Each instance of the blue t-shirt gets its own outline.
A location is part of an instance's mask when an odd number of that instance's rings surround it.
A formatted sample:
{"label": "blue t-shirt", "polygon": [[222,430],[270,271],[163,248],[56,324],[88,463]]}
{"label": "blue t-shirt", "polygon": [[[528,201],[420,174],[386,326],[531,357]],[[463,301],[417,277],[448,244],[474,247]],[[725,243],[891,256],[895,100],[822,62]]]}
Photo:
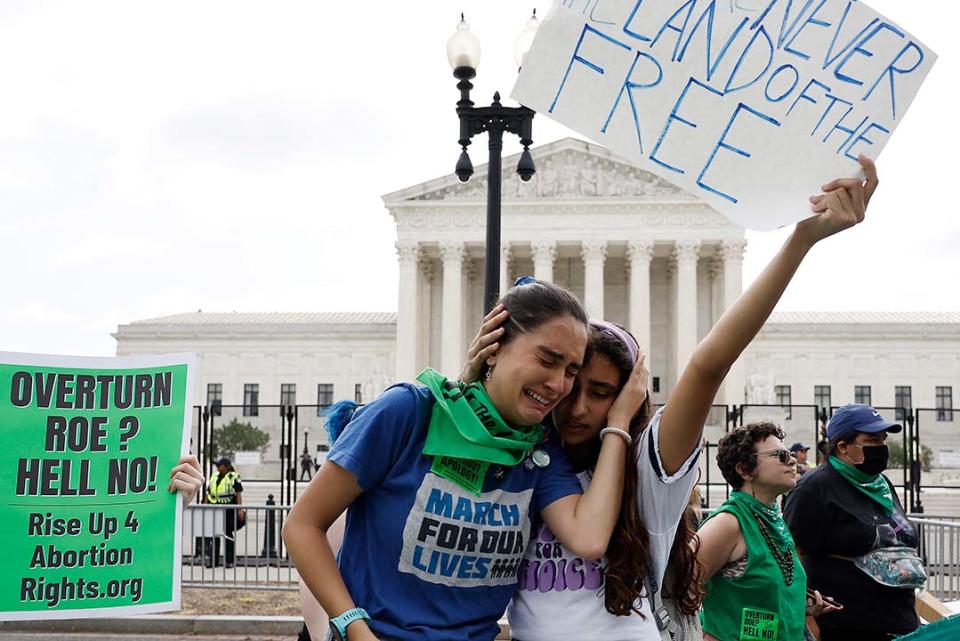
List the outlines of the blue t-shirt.
{"label": "blue t-shirt", "polygon": [[352,600],[370,614],[372,630],[382,639],[444,641],[493,639],[499,631],[498,622],[517,587],[517,572],[529,539],[532,519],[554,501],[583,491],[558,443],[544,443],[551,464],[539,469],[528,460],[513,467],[491,465],[480,497],[429,471],[433,458],[422,453],[434,400],[428,389],[403,383],[387,390],[379,399],[358,411],[330,452],[329,459],[355,475],[364,493],[348,509],[344,540],[337,560]]}

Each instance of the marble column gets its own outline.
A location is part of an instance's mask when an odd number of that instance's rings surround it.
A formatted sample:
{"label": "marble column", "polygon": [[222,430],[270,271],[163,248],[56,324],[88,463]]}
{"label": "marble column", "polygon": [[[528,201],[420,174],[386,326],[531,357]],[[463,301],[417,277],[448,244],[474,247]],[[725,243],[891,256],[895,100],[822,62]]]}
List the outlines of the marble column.
{"label": "marble column", "polygon": [[724,310],[724,303],[722,294],[723,266],[723,260],[718,250],[716,254],[710,259],[708,265],[710,299],[709,322],[711,327],[716,324]]}
{"label": "marble column", "polygon": [[629,279],[629,328],[643,350],[649,353],[651,346],[650,328],[651,324],[650,307],[650,270],[654,247],[654,242],[650,240],[634,240],[628,242],[627,255],[630,272]]}
{"label": "marble column", "polygon": [[[483,299],[483,261],[476,261],[474,256],[471,256],[470,248],[466,247],[463,256],[461,274],[461,328],[460,333],[461,341],[457,351],[461,354],[455,375],[459,372],[465,353],[467,344],[479,327],[479,322],[483,315],[483,306],[482,302],[475,307],[475,303]],[[474,287],[479,282],[481,292],[475,296]]]}
{"label": "marble column", "polygon": [[532,255],[534,266],[534,272],[533,276],[537,279],[549,282],[553,282],[553,265],[556,258],[556,243],[553,241],[532,241],[531,246]]}
{"label": "marble column", "polygon": [[584,264],[584,283],[585,287],[584,306],[590,318],[604,319],[604,263],[606,255],[607,243],[603,241],[584,241],[581,245],[581,254]]}
{"label": "marble column", "polygon": [[420,288],[417,298],[417,302],[419,309],[416,316],[418,331],[417,363],[415,369],[418,372],[427,366],[433,366],[434,361],[431,357],[431,345],[435,322],[432,317],[433,279],[436,271],[433,260],[425,251],[421,251],[419,266],[419,278]]}
{"label": "marble column", "polygon": [[464,357],[462,352],[463,262],[466,253],[464,243],[460,242],[447,242],[439,244],[443,268],[442,301],[441,354],[440,362],[442,373],[450,377],[457,377]]}
{"label": "marble column", "polygon": [[676,265],[676,276],[675,332],[676,342],[675,346],[676,372],[678,379],[686,367],[697,344],[697,267],[701,242],[697,240],[678,240],[675,244],[673,255]]}
{"label": "marble column", "polygon": [[[728,309],[739,296],[742,290],[742,263],[746,245],[746,239],[738,239],[731,241],[724,241],[721,245],[720,253],[723,263],[722,297],[724,310]],[[725,379],[723,393],[724,403],[729,404],[740,404],[744,402],[745,394],[745,377],[744,358],[742,355],[730,369]]]}
{"label": "marble column", "polygon": [[511,287],[513,282],[510,278],[509,271],[512,256],[511,251],[511,246],[509,241],[503,241],[501,245],[499,272],[499,291],[501,297]]}
{"label": "marble column", "polygon": [[421,253],[419,245],[416,241],[400,241],[396,243],[399,266],[399,280],[398,295],[396,380],[401,381],[413,381],[416,374],[417,348],[417,327],[416,318],[418,306],[417,302],[418,282],[418,263]]}

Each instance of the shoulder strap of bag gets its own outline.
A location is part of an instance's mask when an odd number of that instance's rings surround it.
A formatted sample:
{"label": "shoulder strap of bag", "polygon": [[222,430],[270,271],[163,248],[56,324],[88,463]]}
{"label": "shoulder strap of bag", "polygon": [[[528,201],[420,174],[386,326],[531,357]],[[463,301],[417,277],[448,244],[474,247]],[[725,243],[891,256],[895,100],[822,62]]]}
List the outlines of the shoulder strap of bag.
{"label": "shoulder strap of bag", "polygon": [[648,573],[645,577],[645,585],[647,594],[647,598],[651,611],[662,641],[673,641],[676,631],[676,622],[673,621],[663,603],[652,574]]}

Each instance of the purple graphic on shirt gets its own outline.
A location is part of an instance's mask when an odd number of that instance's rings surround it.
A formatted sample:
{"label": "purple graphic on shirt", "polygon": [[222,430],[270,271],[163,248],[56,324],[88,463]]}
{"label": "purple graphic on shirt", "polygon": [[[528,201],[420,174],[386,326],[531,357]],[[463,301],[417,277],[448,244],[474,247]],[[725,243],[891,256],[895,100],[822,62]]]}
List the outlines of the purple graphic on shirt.
{"label": "purple graphic on shirt", "polygon": [[574,591],[583,589],[596,590],[604,585],[604,569],[602,560],[588,560],[570,554],[555,537],[546,526],[542,525],[525,558],[521,561],[518,573],[519,590],[547,592],[569,590]]}

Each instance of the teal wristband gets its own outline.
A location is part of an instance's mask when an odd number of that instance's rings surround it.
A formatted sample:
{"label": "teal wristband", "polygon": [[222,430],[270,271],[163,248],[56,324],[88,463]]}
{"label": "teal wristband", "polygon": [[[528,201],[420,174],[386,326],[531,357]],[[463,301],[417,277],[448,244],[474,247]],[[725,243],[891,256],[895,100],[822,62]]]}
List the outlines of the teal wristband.
{"label": "teal wristband", "polygon": [[330,620],[329,624],[330,626],[332,639],[335,641],[347,641],[348,637],[347,632],[347,627],[352,623],[360,619],[371,621],[368,614],[363,608],[353,608]]}

